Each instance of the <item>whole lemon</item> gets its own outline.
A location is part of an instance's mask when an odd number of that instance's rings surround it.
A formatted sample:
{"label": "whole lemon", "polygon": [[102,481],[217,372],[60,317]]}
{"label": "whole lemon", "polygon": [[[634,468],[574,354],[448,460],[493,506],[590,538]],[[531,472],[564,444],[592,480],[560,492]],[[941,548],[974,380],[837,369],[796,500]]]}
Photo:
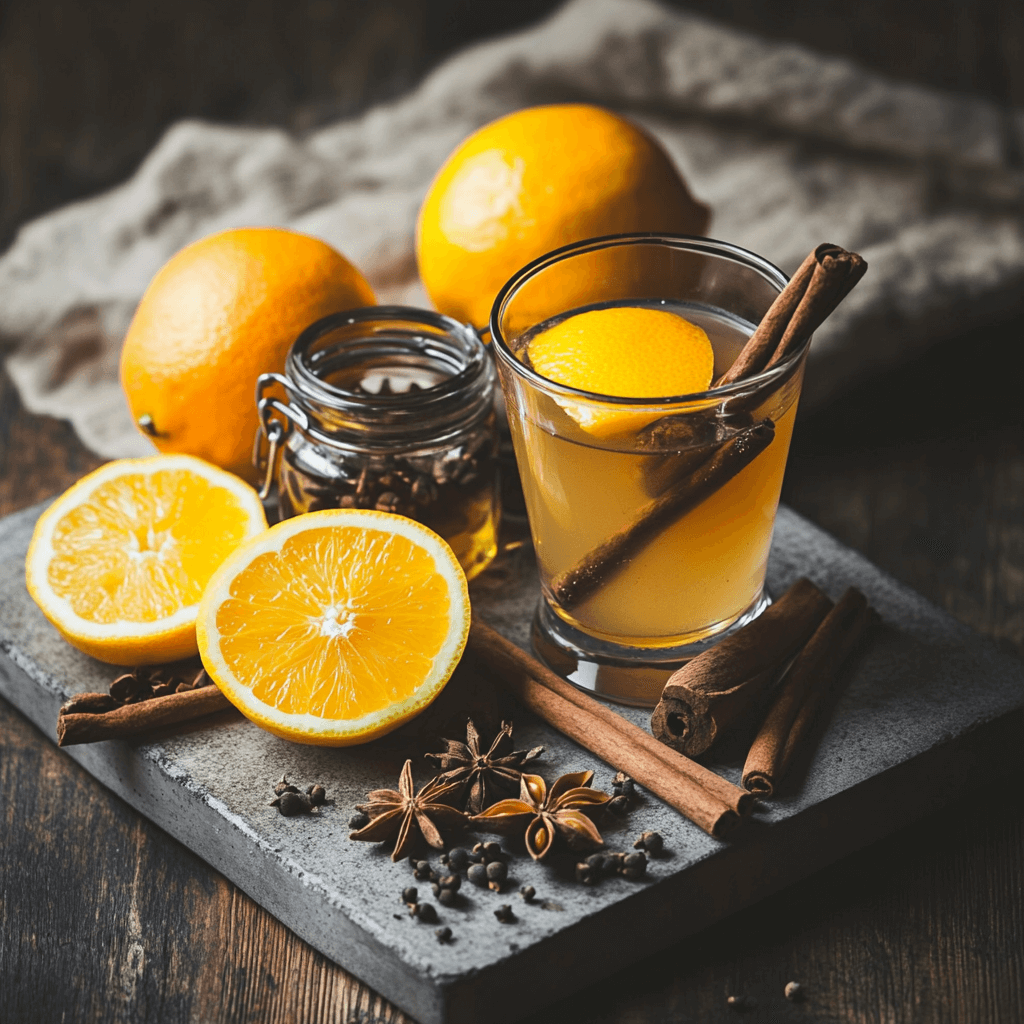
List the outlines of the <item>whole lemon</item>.
{"label": "whole lemon", "polygon": [[282,372],[289,347],[304,328],[329,313],[375,304],[373,291],[357,269],[330,245],[309,235],[277,228],[250,228],[225,231],[199,240],[176,253],[151,280],[128,329],[121,357],[121,379],[133,418],[161,451],[193,454],[252,481],[251,451],[258,422],[254,396],[256,379],[262,372]]}
{"label": "whole lemon", "polygon": [[496,120],[471,135],[449,157],[433,181],[422,205],[417,226],[417,254],[420,276],[438,311],[480,327],[486,325],[494,298],[505,282],[520,268],[548,251],[586,238],[625,232],[656,231],[701,235],[707,227],[709,210],[694,199],[662,146],[634,124],[606,110],[589,105],[565,104],[527,108]]}

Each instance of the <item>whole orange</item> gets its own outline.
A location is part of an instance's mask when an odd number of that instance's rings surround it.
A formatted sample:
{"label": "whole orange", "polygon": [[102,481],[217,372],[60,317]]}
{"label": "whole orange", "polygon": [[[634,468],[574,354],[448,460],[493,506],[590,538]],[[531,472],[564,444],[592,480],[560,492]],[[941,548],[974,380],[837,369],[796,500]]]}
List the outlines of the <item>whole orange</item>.
{"label": "whole orange", "polygon": [[151,281],[130,324],[121,355],[121,380],[134,420],[161,451],[193,454],[252,481],[251,451],[258,422],[254,396],[256,380],[261,372],[282,372],[289,347],[304,328],[329,313],[375,304],[373,292],[358,270],[336,250],[318,238],[278,228],[245,228],[218,233],[191,244],[172,257]]}
{"label": "whole orange", "polygon": [[438,311],[478,326],[486,325],[493,301],[500,288],[517,270],[548,251],[582,239],[615,233],[649,231],[702,235],[708,223],[709,210],[694,199],[667,154],[656,141],[632,123],[604,109],[579,103],[527,108],[498,119],[475,132],[452,153],[433,180],[420,211],[417,228],[417,253],[420,276]]}

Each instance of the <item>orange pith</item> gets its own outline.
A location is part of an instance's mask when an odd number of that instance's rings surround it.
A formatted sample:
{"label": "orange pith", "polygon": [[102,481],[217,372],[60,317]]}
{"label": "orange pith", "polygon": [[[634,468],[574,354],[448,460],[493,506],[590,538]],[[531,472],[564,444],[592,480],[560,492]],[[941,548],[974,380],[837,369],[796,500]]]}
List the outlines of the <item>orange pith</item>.
{"label": "orange pith", "polygon": [[277,734],[300,742],[334,744],[364,742],[397,726],[429,704],[445,684],[461,654],[468,628],[468,597],[463,573],[447,545],[419,523],[386,513],[334,510],[298,517],[281,524],[231,558],[213,580],[201,607],[198,627],[200,648],[206,667],[226,695],[250,718]]}

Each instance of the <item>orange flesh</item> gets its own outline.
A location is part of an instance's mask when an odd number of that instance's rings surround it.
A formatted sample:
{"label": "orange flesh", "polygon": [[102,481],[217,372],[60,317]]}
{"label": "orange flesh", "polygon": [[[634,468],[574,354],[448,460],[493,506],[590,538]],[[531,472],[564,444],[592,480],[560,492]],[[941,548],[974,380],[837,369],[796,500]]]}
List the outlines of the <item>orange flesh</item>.
{"label": "orange flesh", "polygon": [[410,696],[428,676],[449,632],[450,600],[445,579],[439,575],[432,555],[400,534],[357,527],[325,527],[302,532],[286,540],[279,551],[258,555],[231,581],[231,595],[215,611],[220,651],[236,679],[244,680],[257,699],[288,714],[308,714],[326,719],[352,719],[381,711]]}
{"label": "orange flesh", "polygon": [[168,470],[150,474],[129,474],[100,485],[85,504],[77,506],[61,518],[53,532],[54,555],[48,567],[48,581],[54,593],[68,601],[78,616],[101,625],[122,622],[154,623],[198,602],[212,573],[246,537],[247,515],[230,493],[192,472]]}

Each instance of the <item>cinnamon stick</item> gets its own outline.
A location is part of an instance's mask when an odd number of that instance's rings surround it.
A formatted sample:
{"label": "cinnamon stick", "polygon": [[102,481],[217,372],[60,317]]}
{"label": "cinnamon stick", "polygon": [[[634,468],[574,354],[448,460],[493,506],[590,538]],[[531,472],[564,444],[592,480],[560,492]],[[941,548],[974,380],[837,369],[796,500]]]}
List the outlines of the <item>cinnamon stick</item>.
{"label": "cinnamon stick", "polygon": [[783,667],[809,639],[830,610],[832,603],[810,580],[803,578],[796,582],[755,620],[692,660],[669,678],[651,718],[651,732],[659,741],[691,757],[701,755],[727,727],[749,710],[776,679]]}
{"label": "cinnamon stick", "polygon": [[780,362],[799,347],[831,313],[863,275],[868,265],[858,254],[852,253],[830,243],[821,243],[803,262],[788,284],[777,297],[730,367],[712,386],[718,388],[754,375]]}
{"label": "cinnamon stick", "polygon": [[775,430],[772,421],[766,419],[722,443],[709,458],[688,474],[675,481],[665,492],[641,507],[634,519],[552,581],[552,593],[562,607],[568,609],[587,599],[623,569],[651,540],[704,501],[750,464],[773,441]]}
{"label": "cinnamon stick", "polygon": [[621,770],[713,836],[723,837],[737,827],[752,805],[750,794],[702,766],[658,743],[647,733],[596,700],[583,693],[532,658],[475,616],[471,624],[468,649],[484,664],[493,670],[500,680],[519,701],[545,721],[617,769]]}
{"label": "cinnamon stick", "polygon": [[89,705],[101,707],[104,702],[98,699],[109,695],[98,694],[78,695],[61,709],[56,728],[59,746],[97,742],[102,740],[131,738],[164,726],[188,721],[220,711],[233,706],[215,685],[207,685],[199,688],[124,705],[111,710],[91,712],[84,710]]}
{"label": "cinnamon stick", "polygon": [[809,731],[819,707],[844,662],[861,637],[870,619],[870,611],[864,595],[851,587],[824,619],[793,663],[748,754],[743,771],[743,784],[749,791],[769,797],[782,778]]}
{"label": "cinnamon stick", "polygon": [[764,368],[768,369],[781,362],[802,345],[835,309],[866,271],[867,264],[859,254],[841,251],[837,254],[826,254],[818,261],[803,299],[795,311],[778,345]]}

